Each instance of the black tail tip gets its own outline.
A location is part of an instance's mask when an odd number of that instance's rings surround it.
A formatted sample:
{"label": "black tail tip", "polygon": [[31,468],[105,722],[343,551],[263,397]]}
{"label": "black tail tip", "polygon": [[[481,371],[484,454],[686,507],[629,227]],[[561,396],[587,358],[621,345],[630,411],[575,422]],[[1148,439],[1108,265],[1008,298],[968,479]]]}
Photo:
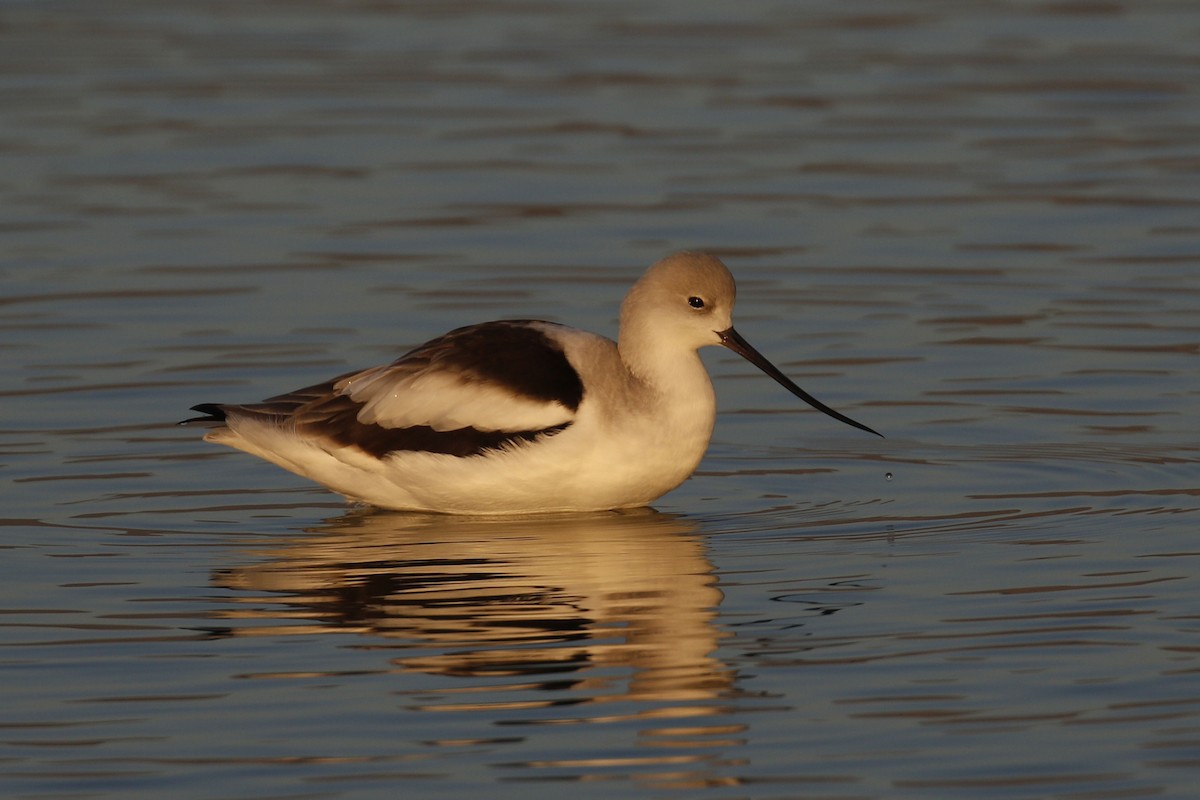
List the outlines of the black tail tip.
{"label": "black tail tip", "polygon": [[218,423],[226,421],[226,414],[222,406],[218,404],[206,403],[193,406],[191,410],[199,412],[205,416],[189,418],[179,422],[178,425],[187,425],[193,423]]}

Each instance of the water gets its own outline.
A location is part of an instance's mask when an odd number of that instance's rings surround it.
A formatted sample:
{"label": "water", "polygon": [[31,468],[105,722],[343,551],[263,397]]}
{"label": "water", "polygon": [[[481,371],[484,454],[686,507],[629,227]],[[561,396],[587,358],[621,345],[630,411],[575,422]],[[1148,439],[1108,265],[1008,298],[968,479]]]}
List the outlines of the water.
{"label": "water", "polygon": [[[709,3],[150,3],[8,2],[0,12],[0,409],[2,561],[0,791],[13,798],[711,797],[716,798],[1192,798],[1200,776],[1197,356],[1200,351],[1199,12],[1191,3]],[[707,352],[722,408],[711,452],[693,479],[645,512],[506,521],[371,513],[174,424],[194,402],[253,400],[385,359],[455,325],[492,317],[549,317],[612,334],[620,296],[646,264],[681,246],[718,251],[740,279],[738,329],[813,394],[888,435],[880,441],[814,414],[730,353]]]}

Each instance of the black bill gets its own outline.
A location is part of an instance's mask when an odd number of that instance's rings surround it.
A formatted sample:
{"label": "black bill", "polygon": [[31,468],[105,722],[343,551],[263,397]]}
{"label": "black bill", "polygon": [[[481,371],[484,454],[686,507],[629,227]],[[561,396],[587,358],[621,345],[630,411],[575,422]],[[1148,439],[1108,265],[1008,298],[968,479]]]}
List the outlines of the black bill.
{"label": "black bill", "polygon": [[791,392],[814,408],[844,423],[870,433],[883,437],[880,433],[827,406],[807,393],[793,382],[745,340],[733,327],[716,332],[724,346],[746,359]]}

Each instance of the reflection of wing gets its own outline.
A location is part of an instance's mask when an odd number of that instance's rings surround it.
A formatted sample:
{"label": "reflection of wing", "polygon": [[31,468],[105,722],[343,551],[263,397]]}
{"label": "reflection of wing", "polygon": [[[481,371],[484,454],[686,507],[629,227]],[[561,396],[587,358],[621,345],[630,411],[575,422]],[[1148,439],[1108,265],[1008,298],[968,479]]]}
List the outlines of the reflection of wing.
{"label": "reflection of wing", "polygon": [[[583,696],[628,696],[663,701],[691,701],[716,697],[728,688],[733,673],[714,655],[721,635],[713,622],[721,595],[696,524],[686,519],[641,509],[632,512],[513,517],[454,517],[357,512],[329,522],[307,536],[282,542],[262,560],[217,571],[214,584],[237,592],[222,615],[229,621],[228,635],[247,636],[354,632],[421,644],[414,652],[395,651],[396,663],[406,669],[434,674],[492,678],[499,675],[566,677],[570,672],[597,680],[579,686]],[[485,705],[498,694],[511,701],[515,686],[491,684],[477,701]],[[521,686],[525,696],[540,700],[547,694],[544,683],[533,680]],[[629,668],[629,677],[617,679],[613,667]]]}
{"label": "reflection of wing", "polygon": [[570,425],[583,396],[583,383],[554,337],[556,324],[526,321],[488,322],[459,329],[418,347],[391,364],[344,375],[330,381],[248,405],[202,405],[195,408],[218,420],[229,420],[235,430],[239,417],[288,426],[304,437],[325,440],[336,446],[352,446],[377,457],[404,450],[470,456],[559,432]]}

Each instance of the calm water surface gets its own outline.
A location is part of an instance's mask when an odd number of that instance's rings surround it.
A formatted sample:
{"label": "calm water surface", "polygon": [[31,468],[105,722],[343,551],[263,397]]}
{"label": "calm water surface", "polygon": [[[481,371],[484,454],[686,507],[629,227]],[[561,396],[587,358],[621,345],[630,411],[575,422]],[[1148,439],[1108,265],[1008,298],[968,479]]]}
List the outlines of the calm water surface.
{"label": "calm water surface", "polygon": [[[393,3],[45,2],[0,6],[0,549],[0,795],[16,798],[710,797],[715,798],[1194,798],[1200,783],[1200,435],[1200,9],[1193,2],[885,2]],[[254,400],[389,358],[452,326],[493,317],[545,317],[613,334],[619,298],[647,263],[683,246],[719,252],[740,278],[739,330],[814,394],[888,435],[880,441],[813,413],[730,353],[708,352],[721,407],[712,449],[697,475],[649,511],[486,521],[370,512],[173,424],[194,402]]]}

